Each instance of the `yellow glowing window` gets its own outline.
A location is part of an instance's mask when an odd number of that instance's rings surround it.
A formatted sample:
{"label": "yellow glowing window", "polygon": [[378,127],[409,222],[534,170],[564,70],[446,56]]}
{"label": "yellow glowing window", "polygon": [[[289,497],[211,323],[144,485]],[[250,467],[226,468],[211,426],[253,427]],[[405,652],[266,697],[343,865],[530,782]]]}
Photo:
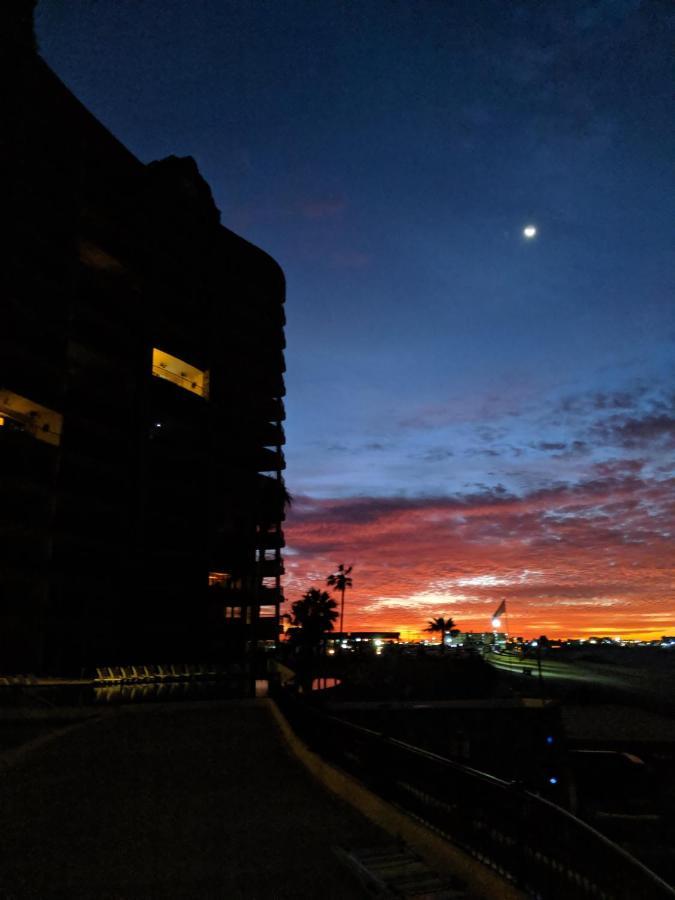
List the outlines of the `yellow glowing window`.
{"label": "yellow glowing window", "polygon": [[231,577],[229,573],[221,572],[217,572],[209,572],[208,576],[208,580],[209,586],[212,586],[218,584],[225,586],[229,584],[231,580]]}
{"label": "yellow glowing window", "polygon": [[63,419],[62,415],[29,399],[8,390],[0,389],[0,426],[7,426],[11,424],[41,441],[54,445],[59,445],[61,438]]}
{"label": "yellow glowing window", "polygon": [[157,348],[153,348],[152,369],[153,375],[170,381],[184,389],[208,399],[208,373],[193,366],[188,363]]}

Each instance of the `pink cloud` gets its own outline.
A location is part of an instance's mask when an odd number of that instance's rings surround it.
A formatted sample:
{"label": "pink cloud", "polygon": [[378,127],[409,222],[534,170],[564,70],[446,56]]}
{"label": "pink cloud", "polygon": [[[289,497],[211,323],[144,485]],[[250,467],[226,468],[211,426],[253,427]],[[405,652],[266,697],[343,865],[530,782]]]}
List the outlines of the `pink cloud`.
{"label": "pink cloud", "polygon": [[646,618],[672,606],[675,550],[675,479],[650,481],[616,468],[578,485],[558,485],[520,497],[496,490],[449,498],[360,498],[319,500],[300,497],[286,527],[287,539],[295,554],[286,582],[287,596],[292,600],[342,562],[354,564],[354,589],[350,597],[348,627],[420,630],[429,614],[449,613],[465,628],[488,628],[487,607],[505,596],[509,602],[512,630],[528,634],[543,630],[552,613],[558,626],[548,629],[563,636],[596,630],[627,634],[653,625],[653,631],[666,627]]}

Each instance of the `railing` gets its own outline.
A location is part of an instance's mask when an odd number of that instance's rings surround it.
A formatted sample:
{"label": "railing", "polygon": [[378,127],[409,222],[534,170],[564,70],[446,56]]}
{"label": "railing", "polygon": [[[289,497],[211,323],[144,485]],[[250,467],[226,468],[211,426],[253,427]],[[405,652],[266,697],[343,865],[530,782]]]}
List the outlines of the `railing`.
{"label": "railing", "polygon": [[255,463],[257,472],[274,472],[281,471],[286,468],[285,459],[283,453],[263,447],[258,449],[255,453]]}
{"label": "railing", "polygon": [[160,365],[152,364],[152,374],[157,377],[170,381],[184,389],[190,392],[206,398],[208,397],[208,389],[204,382],[204,377],[203,372],[201,380],[196,380],[186,375],[180,375]]}
{"label": "railing", "polygon": [[572,897],[620,900],[675,898],[675,890],[618,846],[562,808],[515,785],[458,764],[437,755],[330,715],[278,688],[273,695],[294,730],[313,750],[356,776],[378,794],[419,819],[507,878],[530,896],[544,900],[567,900]]}
{"label": "railing", "polygon": [[272,559],[262,559],[258,561],[257,566],[259,575],[264,578],[273,577],[284,574],[285,570],[283,562],[280,558],[274,558]]}
{"label": "railing", "polygon": [[282,529],[278,528],[277,530],[271,531],[257,531],[255,541],[256,547],[266,549],[279,549],[285,546],[285,537]]}

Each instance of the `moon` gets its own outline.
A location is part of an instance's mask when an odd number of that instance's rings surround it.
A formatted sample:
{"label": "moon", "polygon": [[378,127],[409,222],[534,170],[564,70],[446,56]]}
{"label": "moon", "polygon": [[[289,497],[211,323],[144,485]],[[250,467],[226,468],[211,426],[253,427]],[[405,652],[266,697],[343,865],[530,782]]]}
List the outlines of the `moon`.
{"label": "moon", "polygon": [[536,226],[532,225],[528,225],[523,228],[523,234],[526,239],[530,240],[536,237],[538,230]]}

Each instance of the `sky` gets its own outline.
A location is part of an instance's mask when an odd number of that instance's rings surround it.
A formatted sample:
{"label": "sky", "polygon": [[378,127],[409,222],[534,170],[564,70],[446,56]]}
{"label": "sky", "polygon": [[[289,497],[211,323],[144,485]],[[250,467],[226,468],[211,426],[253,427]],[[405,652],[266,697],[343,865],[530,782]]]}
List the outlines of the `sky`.
{"label": "sky", "polygon": [[[81,101],[144,162],[172,154],[194,156],[227,225],[266,250],[279,261],[287,277],[287,484],[295,499],[286,527],[286,596],[293,601],[344,562],[355,567],[345,613],[345,629],[389,629],[414,637],[432,616],[451,616],[464,630],[487,630],[495,607],[506,597],[508,630],[514,634],[657,636],[675,633],[675,311],[673,300],[675,195],[675,120],[672,115],[674,8],[668,0],[320,0],[39,0],[37,30],[40,52]],[[538,228],[534,240],[522,234],[528,224]]]}

